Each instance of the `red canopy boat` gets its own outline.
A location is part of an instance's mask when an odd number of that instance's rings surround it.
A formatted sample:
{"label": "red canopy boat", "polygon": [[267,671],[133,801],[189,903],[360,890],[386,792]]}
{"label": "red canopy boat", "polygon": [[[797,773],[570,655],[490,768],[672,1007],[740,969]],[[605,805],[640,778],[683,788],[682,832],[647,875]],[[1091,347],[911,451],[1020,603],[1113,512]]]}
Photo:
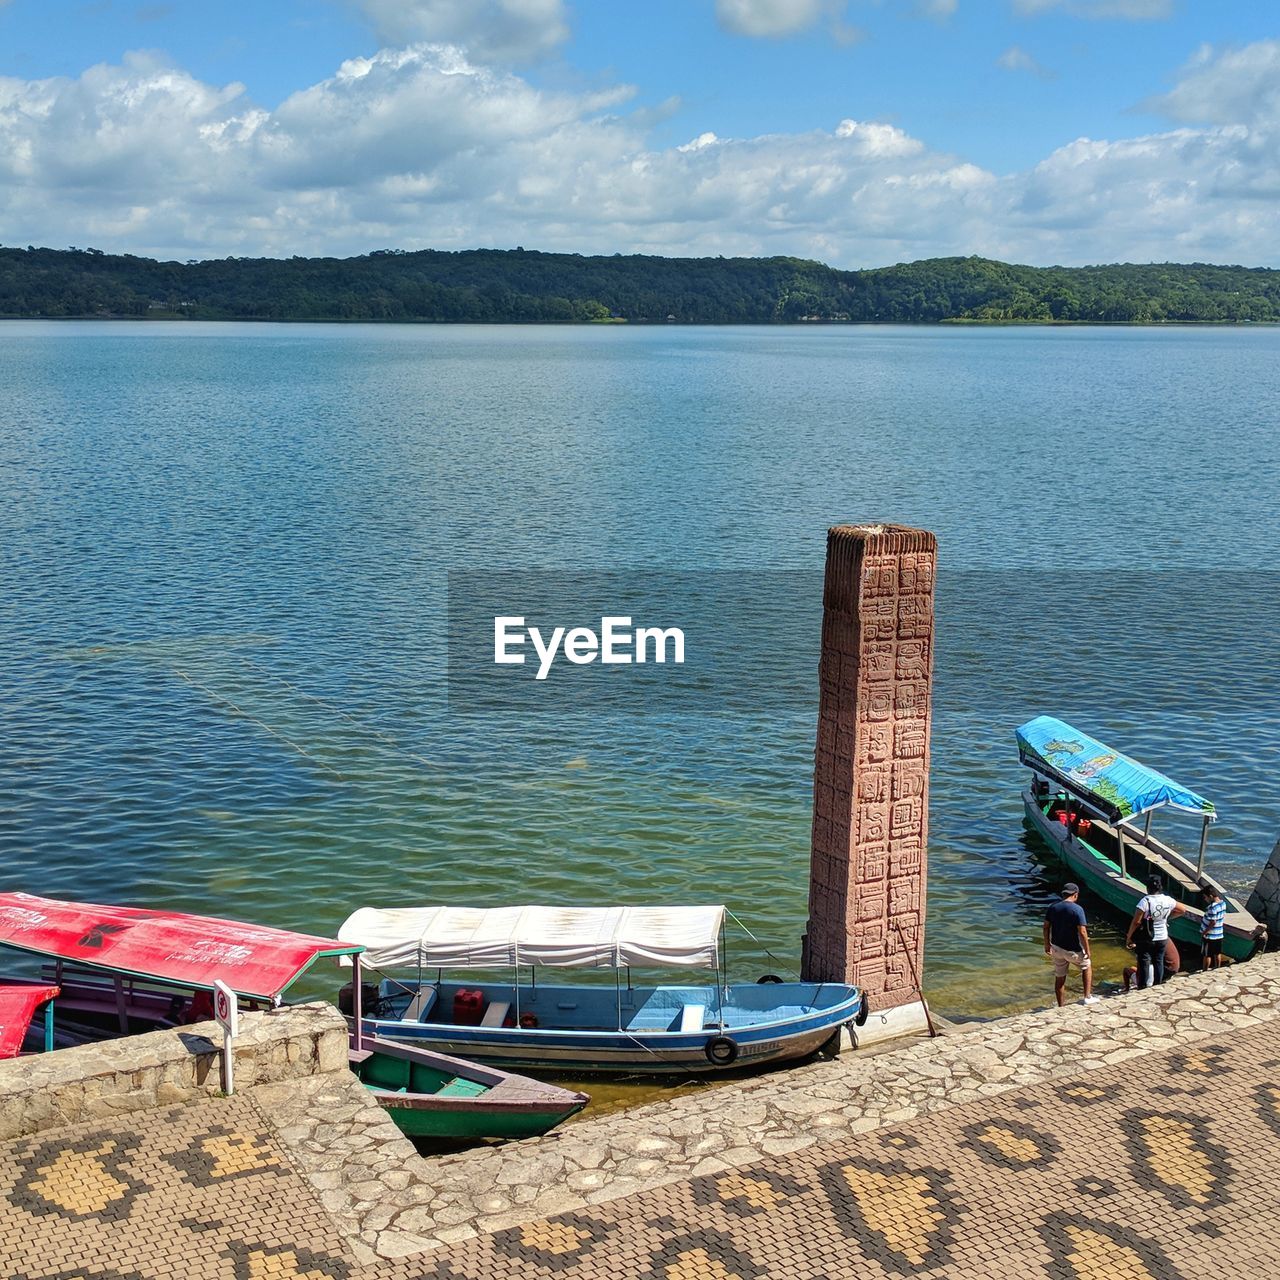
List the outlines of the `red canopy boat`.
{"label": "red canopy boat", "polygon": [[183,913],[62,901],[17,892],[0,894],[0,944],[44,956],[61,962],[207,991],[220,979],[242,997],[276,1004],[287,989],[320,958],[358,955],[364,948],[349,943],[260,926]]}
{"label": "red canopy boat", "polygon": [[[38,1008],[58,995],[59,987],[52,985],[30,984],[0,984],[0,1059],[15,1058],[20,1052],[27,1032]],[[47,1031],[51,1031],[51,1024],[47,1024]]]}

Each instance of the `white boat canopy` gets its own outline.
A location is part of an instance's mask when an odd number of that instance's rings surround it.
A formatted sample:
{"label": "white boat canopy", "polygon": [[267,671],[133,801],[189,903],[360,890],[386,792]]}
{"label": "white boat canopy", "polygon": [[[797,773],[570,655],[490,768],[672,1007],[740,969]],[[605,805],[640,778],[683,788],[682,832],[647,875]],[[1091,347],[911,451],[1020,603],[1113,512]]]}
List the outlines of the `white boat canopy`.
{"label": "white boat canopy", "polygon": [[593,967],[717,967],[724,906],[697,906],[574,908],[530,906],[483,909],[445,906],[383,909],[368,907],[357,910],[340,926],[339,939],[366,947],[363,961],[377,968],[480,968],[522,965]]}

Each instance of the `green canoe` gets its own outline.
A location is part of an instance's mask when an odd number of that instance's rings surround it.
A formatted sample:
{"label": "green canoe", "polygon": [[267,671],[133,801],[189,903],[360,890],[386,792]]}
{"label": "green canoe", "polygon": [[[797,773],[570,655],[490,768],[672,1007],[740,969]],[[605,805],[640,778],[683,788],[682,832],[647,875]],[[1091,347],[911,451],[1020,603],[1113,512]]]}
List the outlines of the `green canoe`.
{"label": "green canoe", "polygon": [[1127,922],[1146,892],[1144,880],[1152,871],[1161,874],[1167,892],[1183,905],[1185,913],[1169,921],[1170,935],[1186,955],[1199,955],[1202,905],[1198,890],[1212,883],[1227,904],[1223,936],[1223,953],[1236,962],[1250,958],[1265,942],[1265,930],[1218,882],[1202,871],[1198,874],[1177,851],[1147,835],[1141,844],[1132,834],[1126,835],[1125,870],[1118,865],[1118,843],[1114,827],[1095,816],[1086,835],[1073,831],[1056,817],[1063,807],[1062,793],[1039,795],[1027,790],[1022,796],[1030,825],[1069,869],[1069,873],[1094,895],[1110,904]]}
{"label": "green canoe", "polygon": [[417,1138],[473,1139],[516,1139],[541,1135],[584,1108],[589,1096],[539,1081],[413,1046],[365,1035],[360,1049],[350,1048],[350,1066],[405,1135]]}

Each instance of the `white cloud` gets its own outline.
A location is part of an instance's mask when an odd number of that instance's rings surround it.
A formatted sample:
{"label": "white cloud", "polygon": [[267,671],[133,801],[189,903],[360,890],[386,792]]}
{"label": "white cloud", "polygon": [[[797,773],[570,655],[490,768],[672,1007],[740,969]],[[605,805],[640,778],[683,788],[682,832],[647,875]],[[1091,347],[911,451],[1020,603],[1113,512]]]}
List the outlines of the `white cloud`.
{"label": "white cloud", "polygon": [[1012,45],[996,58],[996,65],[1006,70],[1028,73],[1042,79],[1052,79],[1055,73],[1045,67],[1026,50],[1017,45]]}
{"label": "white cloud", "polygon": [[1173,15],[1173,0],[1014,0],[1014,10],[1024,15],[1035,15],[1059,9],[1068,15],[1087,19],[1143,21],[1164,20]]}
{"label": "white cloud", "polygon": [[[761,39],[781,39],[797,35],[824,25],[828,34],[836,43],[848,46],[866,39],[867,31],[844,20],[848,0],[715,0],[716,19],[723,30],[735,35]],[[948,19],[956,12],[959,0],[893,0],[919,15],[941,21]]]}
{"label": "white cloud", "polygon": [[1184,69],[1178,84],[1170,93],[1151,99],[1144,105],[1172,119],[1185,122],[1222,124],[1241,123],[1271,127],[1280,126],[1280,40],[1271,39],[1219,52],[1211,46],[1203,46]]}
{"label": "white cloud", "polygon": [[464,47],[481,61],[522,62],[544,56],[568,38],[569,29],[564,0],[358,0],[380,39],[388,45],[400,46],[421,42],[449,43]]}
{"label": "white cloud", "polygon": [[778,38],[793,35],[814,27],[827,13],[829,8],[827,0],[716,0],[715,9],[717,20],[724,29],[734,34],[758,38]]}
{"label": "white cloud", "polygon": [[889,122],[846,119],[825,130],[737,138],[691,129],[683,145],[654,145],[652,112],[626,112],[629,90],[550,94],[515,74],[481,66],[455,47],[423,44],[353,60],[270,111],[254,104],[239,85],[211,86],[154,55],[138,54],[71,79],[0,79],[0,221],[6,243],[78,244],[164,256],[356,253],[379,247],[461,247],[518,244],[561,251],[690,254],[797,254],[853,267],[935,255],[977,253],[1028,262],[1187,259],[1280,263],[1280,115],[1274,91],[1275,41],[1239,49],[1202,52],[1158,104],[1179,126],[1132,139],[1077,139],[1024,172],[1000,175],[941,151]]}

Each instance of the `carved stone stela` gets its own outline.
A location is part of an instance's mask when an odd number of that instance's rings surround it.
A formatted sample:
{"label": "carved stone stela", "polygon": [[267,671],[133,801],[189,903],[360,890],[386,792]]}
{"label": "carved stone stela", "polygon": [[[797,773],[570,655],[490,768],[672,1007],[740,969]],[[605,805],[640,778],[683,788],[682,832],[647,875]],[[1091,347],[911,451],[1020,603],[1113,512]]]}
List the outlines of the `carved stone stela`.
{"label": "carved stone stela", "polygon": [[932,533],[897,525],[849,525],[829,529],[825,576],[808,929],[803,954],[807,980],[855,983],[867,991],[872,1008],[880,1011],[919,999],[912,971],[922,973],[923,958],[936,539]]}

